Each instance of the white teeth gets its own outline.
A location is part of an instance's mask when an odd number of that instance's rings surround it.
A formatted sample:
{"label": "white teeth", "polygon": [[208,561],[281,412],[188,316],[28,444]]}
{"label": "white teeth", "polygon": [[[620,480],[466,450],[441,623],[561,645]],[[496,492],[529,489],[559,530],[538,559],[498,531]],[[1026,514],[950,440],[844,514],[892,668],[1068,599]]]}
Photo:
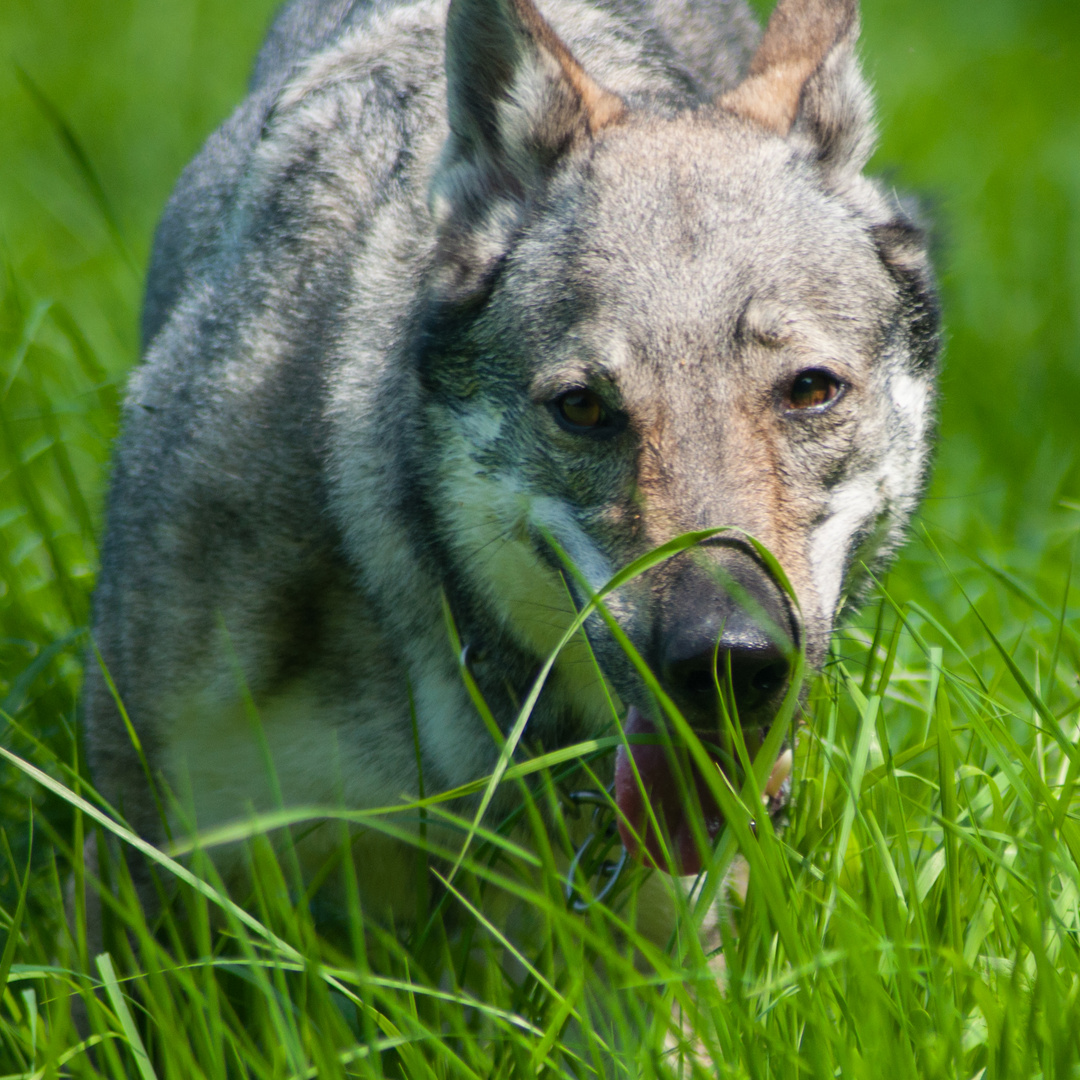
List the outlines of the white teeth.
{"label": "white teeth", "polygon": [[778,795],[784,783],[791,774],[793,763],[793,754],[790,748],[782,752],[773,767],[763,792],[763,800],[774,798]]}

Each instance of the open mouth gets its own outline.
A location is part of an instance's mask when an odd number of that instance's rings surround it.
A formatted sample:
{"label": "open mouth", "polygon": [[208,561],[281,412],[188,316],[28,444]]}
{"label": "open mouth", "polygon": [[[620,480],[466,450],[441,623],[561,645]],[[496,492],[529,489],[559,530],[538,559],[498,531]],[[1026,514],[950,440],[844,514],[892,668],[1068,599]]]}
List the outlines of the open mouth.
{"label": "open mouth", "polygon": [[[633,744],[617,751],[615,774],[615,798],[621,814],[619,828],[624,846],[634,856],[640,852],[646,863],[671,874],[700,874],[706,856],[725,822],[707,780],[685,751],[658,741],[653,744]],[[785,748],[775,762],[763,790],[764,811],[775,817],[787,803],[792,765],[792,751]],[[624,727],[627,736],[659,735],[656,725],[635,707],[630,707]],[[702,741],[718,769],[731,776],[730,761],[722,760],[717,749]],[[667,841],[666,848],[654,825],[654,817]],[[758,748],[747,739],[750,754]]]}

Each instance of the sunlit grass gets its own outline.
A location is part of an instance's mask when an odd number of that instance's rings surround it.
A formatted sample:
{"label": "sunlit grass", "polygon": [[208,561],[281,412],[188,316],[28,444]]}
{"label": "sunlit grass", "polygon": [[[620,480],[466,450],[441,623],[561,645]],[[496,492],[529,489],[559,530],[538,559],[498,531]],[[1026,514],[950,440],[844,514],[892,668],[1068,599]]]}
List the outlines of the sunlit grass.
{"label": "sunlit grass", "polygon": [[[1031,621],[1029,646],[1016,657],[987,629],[982,655],[929,643],[947,633],[922,614],[884,598],[867,630],[845,632],[802,717],[790,829],[777,836],[765,825],[739,832],[739,847],[753,868],[744,905],[736,899],[721,929],[724,978],[686,929],[667,951],[636,937],[626,918],[635,901],[636,874],[611,904],[575,911],[566,904],[567,833],[536,824],[567,813],[568,755],[510,766],[501,782],[518,785],[525,816],[478,827],[463,859],[454,858],[475,826],[436,794],[422,804],[441,841],[415,839],[431,856],[427,916],[396,930],[360,913],[351,848],[343,830],[335,910],[329,917],[294,875],[281,826],[312,828],[312,811],[269,815],[202,838],[210,846],[247,838],[252,886],[231,899],[203,854],[174,859],[151,850],[163,891],[176,894],[164,919],[150,927],[123,863],[110,858],[104,956],[89,956],[79,901],[72,933],[61,926],[65,887],[74,866],[75,897],[97,893],[93,871],[82,865],[81,838],[98,831],[136,843],[63,762],[24,741],[19,773],[44,786],[71,811],[63,833],[45,816],[17,827],[16,842],[52,852],[29,872],[7,844],[16,899],[6,917],[14,932],[2,959],[4,1044],[11,1075],[51,1075],[62,1057],[69,1075],[431,1076],[835,1076],[1072,1076],[1080,1057],[1074,1014],[1080,987],[1080,835],[1072,806],[1080,763],[1076,691],[1052,687],[1052,658],[1076,656],[1075,632],[1046,611]],[[320,828],[366,827],[402,835],[422,807],[415,804],[376,815],[337,810]],[[501,892],[530,913],[531,929],[508,937],[494,910]],[[612,740],[580,746],[577,759],[596,766]]]}

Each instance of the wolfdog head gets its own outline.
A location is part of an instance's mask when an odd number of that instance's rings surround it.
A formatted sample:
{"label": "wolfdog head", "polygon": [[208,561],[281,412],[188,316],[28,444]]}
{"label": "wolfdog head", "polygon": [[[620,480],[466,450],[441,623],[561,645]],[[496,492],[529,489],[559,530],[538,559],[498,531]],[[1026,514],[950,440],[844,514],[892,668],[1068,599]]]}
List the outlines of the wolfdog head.
{"label": "wolfdog head", "polygon": [[[605,88],[605,71],[586,71],[528,0],[454,0],[449,11],[447,58],[450,133],[431,192],[440,237],[421,321],[418,363],[425,395],[422,475],[426,505],[445,550],[449,594],[486,647],[542,658],[557,640],[572,607],[641,554],[689,530],[728,529],[650,570],[608,597],[609,611],[705,743],[716,743],[719,674],[747,731],[766,730],[785,692],[796,650],[820,666],[836,616],[895,549],[924,482],[938,344],[937,303],[923,235],[898,202],[861,174],[874,142],[869,94],[856,63],[856,0],[781,0],[743,82],[716,98],[683,108],[650,106]],[[633,762],[670,832],[675,868],[691,872],[701,865],[669,754],[640,745]],[[656,732],[663,719],[604,619],[591,617],[585,629],[605,677],[630,707],[625,727],[632,733]],[[562,733],[585,733],[600,715],[586,682],[563,672]],[[619,800],[630,821],[642,821],[642,800],[626,781],[630,758],[620,753]],[[777,559],[795,594],[780,586],[761,548]],[[721,821],[698,783],[710,836]],[[661,847],[647,837],[647,852],[659,863]],[[563,575],[565,555],[579,573]]]}

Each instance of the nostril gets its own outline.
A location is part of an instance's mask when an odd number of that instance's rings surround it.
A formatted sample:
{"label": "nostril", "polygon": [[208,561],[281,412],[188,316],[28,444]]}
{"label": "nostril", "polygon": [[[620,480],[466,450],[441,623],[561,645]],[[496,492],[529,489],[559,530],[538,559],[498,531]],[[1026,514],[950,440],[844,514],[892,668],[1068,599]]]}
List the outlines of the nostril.
{"label": "nostril", "polygon": [[786,662],[781,661],[767,665],[754,674],[750,682],[751,688],[763,696],[769,696],[783,686],[786,681],[788,673],[788,666]]}
{"label": "nostril", "polygon": [[703,698],[716,693],[716,681],[712,670],[704,667],[699,667],[686,673],[683,681],[686,692],[696,698]]}

